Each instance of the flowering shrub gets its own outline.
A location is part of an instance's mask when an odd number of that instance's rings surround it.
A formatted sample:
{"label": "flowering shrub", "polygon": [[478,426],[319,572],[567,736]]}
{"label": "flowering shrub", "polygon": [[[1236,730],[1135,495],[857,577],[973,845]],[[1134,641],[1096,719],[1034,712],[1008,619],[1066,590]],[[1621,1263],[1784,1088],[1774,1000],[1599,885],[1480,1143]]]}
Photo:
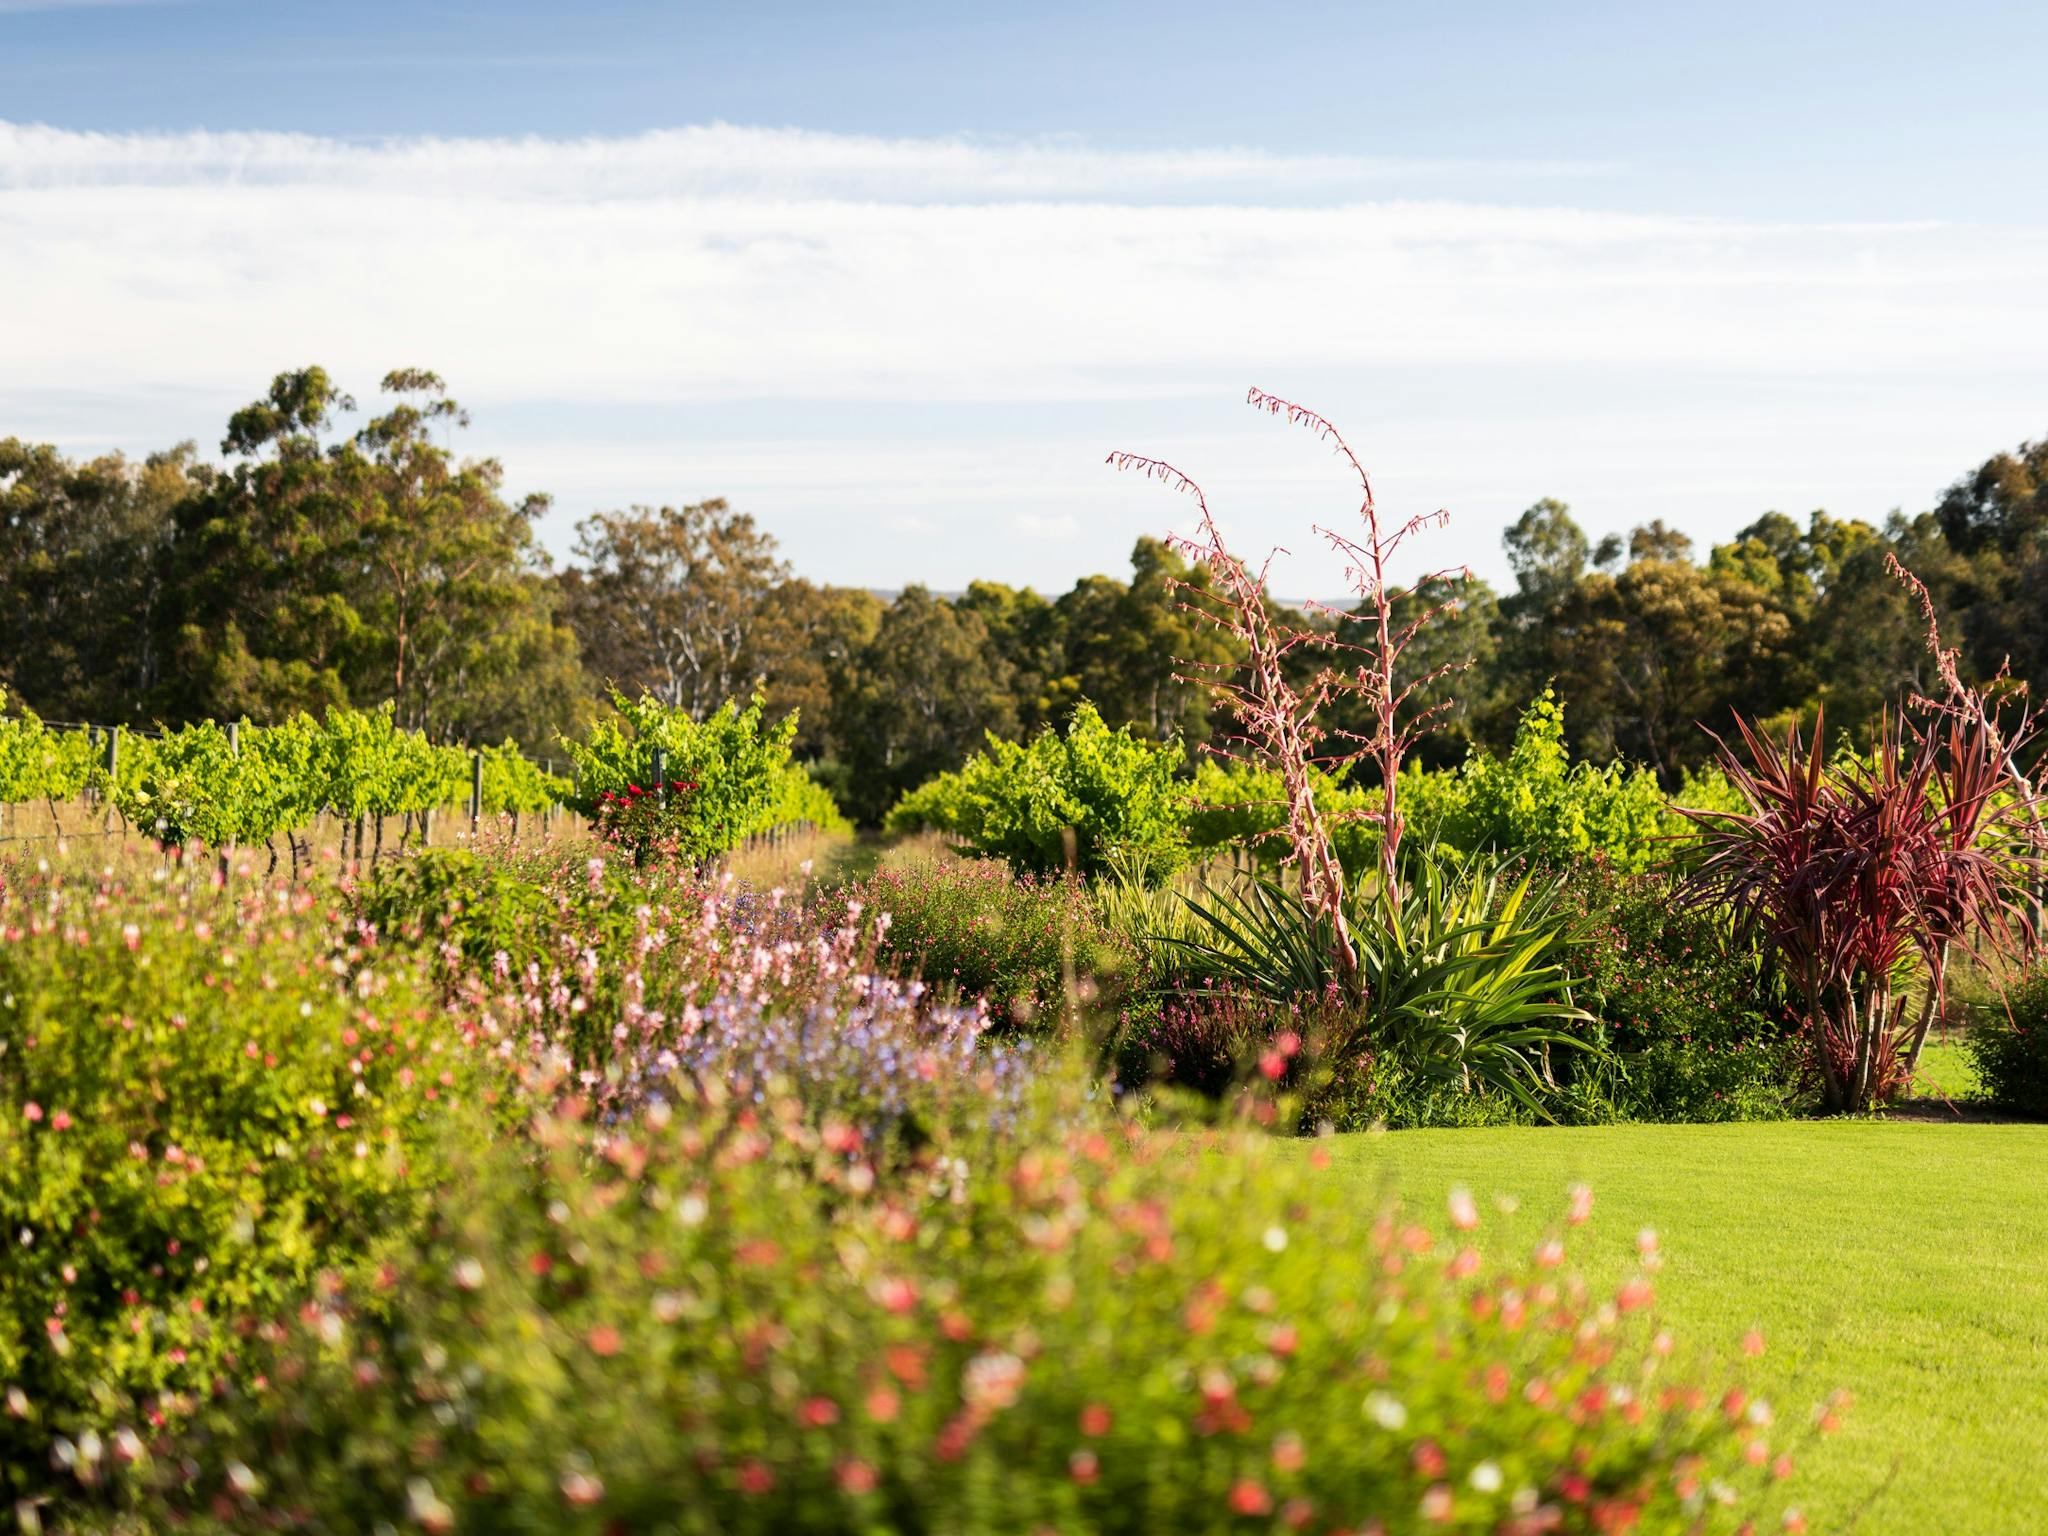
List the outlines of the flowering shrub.
{"label": "flowering shrub", "polygon": [[447,1119],[454,1105],[474,1108],[487,1089],[457,1029],[403,962],[361,941],[330,956],[331,925],[312,891],[242,882],[238,900],[182,873],[130,890],[107,878],[74,881],[13,864],[0,866],[0,1231],[0,1391],[0,1489],[32,1504],[51,1489],[84,1496],[162,1430],[173,1430],[240,1367],[247,1330],[296,1306],[321,1272],[361,1279],[386,1248],[421,1222],[442,1186],[450,1131],[476,1131],[476,1118]]}
{"label": "flowering shrub", "polygon": [[921,785],[906,791],[884,817],[883,831],[893,836],[908,836],[923,832],[938,832],[957,835],[965,821],[967,811],[962,775],[957,772],[941,772]]}
{"label": "flowering shrub", "polygon": [[630,876],[602,859],[433,851],[387,865],[359,894],[361,911],[396,937],[433,944],[447,993],[497,1053],[539,1084],[588,1096],[602,1115],[614,1120],[674,1094],[678,1080],[703,1079],[760,1090],[775,1079],[802,1084],[812,1106],[872,1127],[916,1122],[964,1092],[1001,1114],[1030,1072],[1029,1052],[982,1042],[989,1020],[980,1006],[943,1004],[919,984],[875,973],[871,946],[888,921],[862,925],[859,905],[841,905],[836,928],[770,894],[642,870]]}
{"label": "flowering shrub", "polygon": [[1089,1117],[1075,1086],[1060,1083],[1009,1133],[951,1121],[892,1168],[857,1128],[815,1120],[794,1096],[738,1100],[712,1089],[594,1142],[577,1118],[543,1122],[541,1159],[493,1147],[450,1186],[437,1229],[397,1263],[388,1294],[343,1284],[272,1336],[267,1386],[240,1383],[222,1397],[206,1428],[139,1478],[162,1518],[266,1529],[620,1530],[1305,1531],[1726,1532],[1762,1507],[1775,1527],[1802,1426],[1678,1366],[1655,1316],[1655,1238],[1640,1239],[1641,1270],[1610,1294],[1569,1278],[1555,1235],[1528,1257],[1484,1238],[1472,1199],[1459,1192],[1439,1226],[1323,1186],[1318,1159],[1220,1139],[1205,1154]]}
{"label": "flowering shrub", "polygon": [[609,843],[636,855],[654,851],[678,855],[689,838],[697,813],[690,800],[701,786],[692,780],[675,780],[644,786],[631,782],[619,790],[599,793],[596,803],[595,826],[600,836]]}
{"label": "flowering shrub", "polygon": [[591,820],[602,820],[607,806],[640,800],[661,784],[681,783],[688,792],[663,798],[653,812],[624,814],[615,823],[637,860],[656,855],[698,863],[726,851],[764,824],[779,792],[797,722],[794,713],[772,728],[764,723],[764,701],[757,696],[743,709],[730,700],[701,722],[647,694],[636,700],[614,691],[612,701],[617,717],[595,722],[582,742],[562,738],[580,773],[574,806]]}
{"label": "flowering shrub", "polygon": [[1965,1037],[1965,1046],[1985,1097],[2004,1109],[2034,1118],[2048,1119],[2048,970],[2035,969],[2007,991],[2003,998],[1987,1007]]}
{"label": "flowering shrub", "polygon": [[1001,864],[946,860],[881,871],[840,898],[840,907],[827,909],[828,921],[850,901],[890,920],[877,939],[877,959],[890,970],[985,1001],[994,1019],[1026,1025],[1060,1018],[1071,979],[1081,1002],[1112,1007],[1143,981],[1143,961],[1134,940],[1109,928],[1088,888],[1079,881],[1018,876]]}

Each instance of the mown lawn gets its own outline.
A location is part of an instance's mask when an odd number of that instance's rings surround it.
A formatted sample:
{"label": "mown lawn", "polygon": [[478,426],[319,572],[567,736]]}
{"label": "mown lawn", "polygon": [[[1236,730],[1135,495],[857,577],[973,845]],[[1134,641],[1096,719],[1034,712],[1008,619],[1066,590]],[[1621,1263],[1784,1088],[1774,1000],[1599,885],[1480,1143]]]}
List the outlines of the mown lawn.
{"label": "mown lawn", "polygon": [[[1829,1121],[1764,1125],[1412,1132],[1334,1138],[1332,1176],[1354,1180],[1363,1200],[1390,1186],[1440,1212],[1447,1190],[1462,1183],[1479,1196],[1490,1227],[1530,1243],[1562,1214],[1568,1186],[1582,1180],[1596,1192],[1594,1220],[1573,1239],[1574,1263],[1594,1281],[1616,1281],[1630,1268],[1637,1229],[1655,1227],[1668,1260],[1658,1280],[1660,1313],[1685,1346],[1735,1352],[1744,1330],[1761,1325],[1769,1344],[1754,1377],[1789,1422],[1839,1384],[1857,1396],[1845,1427],[1804,1456],[1796,1491],[1814,1532],[1838,1530],[1869,1500],[1856,1530],[1994,1536],[2048,1529],[2048,1126]],[[1493,1203],[1505,1194],[1520,1202],[1511,1216]]]}

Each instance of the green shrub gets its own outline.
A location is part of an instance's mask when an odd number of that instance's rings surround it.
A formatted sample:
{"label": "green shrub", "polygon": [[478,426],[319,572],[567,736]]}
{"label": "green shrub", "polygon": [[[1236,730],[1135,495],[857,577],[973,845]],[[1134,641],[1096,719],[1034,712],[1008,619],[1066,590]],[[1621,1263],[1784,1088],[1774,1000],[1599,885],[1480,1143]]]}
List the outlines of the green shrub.
{"label": "green shrub", "polygon": [[1136,945],[1104,923],[1088,888],[1078,881],[1017,875],[1001,863],[943,860],[884,870],[832,898],[823,916],[835,923],[856,903],[871,923],[888,918],[878,937],[877,961],[891,970],[986,1000],[995,1019],[1023,1024],[1056,1020],[1063,1014],[1069,962],[1083,1001],[1113,1008],[1140,982],[1143,964]]}
{"label": "green shrub", "polygon": [[827,787],[816,781],[805,765],[787,761],[777,773],[768,805],[750,832],[759,832],[806,822],[825,832],[852,833],[852,825]]}
{"label": "green shrub", "polygon": [[1783,1117],[1802,1099],[1805,1051],[1798,1035],[1797,1014],[1769,955],[1755,943],[1738,939],[1728,914],[1678,903],[1667,877],[1630,875],[1597,858],[1581,864],[1567,883],[1564,897],[1576,923],[1577,1001],[1594,1016],[1611,1061],[1599,1081],[1588,1085],[1614,1118],[1657,1121],[1725,1121]]}
{"label": "green shrub", "polygon": [[2032,1118],[2048,1119],[2048,969],[2036,969],[2007,991],[2003,999],[1980,1010],[1978,1022],[1965,1034],[1965,1050],[1977,1075],[1983,1095],[2002,1108]]}
{"label": "green shrub", "polygon": [[945,1124],[900,1168],[844,1125],[814,1130],[793,1100],[690,1099],[639,1127],[611,1127],[597,1156],[581,1123],[548,1126],[544,1158],[493,1148],[449,1188],[437,1230],[400,1264],[389,1299],[343,1290],[292,1328],[266,1390],[230,1390],[200,1437],[148,1470],[160,1523],[361,1530],[762,1533],[800,1531],[1199,1533],[1270,1530],[1722,1532],[1783,1496],[1743,1448],[1773,1452],[1777,1435],[1667,1360],[1646,1273],[1597,1294],[1559,1271],[1560,1243],[1524,1258],[1467,1231],[1477,1212],[1454,1199],[1448,1224],[1369,1205],[1275,1144],[1212,1141],[1205,1153],[1091,1119],[1073,1088],[1036,1121],[1005,1132]]}
{"label": "green shrub", "polygon": [[[487,813],[537,814],[567,800],[572,792],[570,779],[551,773],[524,756],[514,742],[508,740],[500,745],[482,747],[482,810]],[[404,809],[422,809],[430,807],[405,807]]]}
{"label": "green shrub", "polygon": [[937,775],[916,788],[906,791],[884,818],[883,830],[891,835],[907,836],[925,832],[939,832],[955,836],[960,833],[968,811],[961,773],[951,772]]}
{"label": "green shrub", "polygon": [[1685,830],[1685,822],[1668,811],[1665,795],[1651,770],[1619,764],[1572,763],[1564,743],[1564,709],[1548,687],[1522,714],[1512,747],[1504,758],[1478,751],[1450,776],[1412,770],[1400,787],[1414,837],[1464,852],[1488,852],[1563,867],[1597,853],[1622,870],[1641,871],[1670,858],[1669,839]]}
{"label": "green shrub", "polygon": [[[41,800],[54,804],[77,798],[98,776],[102,759],[96,743],[85,731],[53,731],[32,711],[23,710],[15,715],[0,717],[0,804],[23,804]],[[4,694],[0,694],[0,706],[5,704]]]}
{"label": "green shrub", "polygon": [[[575,807],[590,819],[612,822],[637,858],[657,853],[697,863],[728,851],[750,833],[761,828],[784,788],[783,777],[797,721],[793,713],[773,728],[764,724],[764,701],[758,695],[743,709],[730,700],[701,722],[647,694],[634,700],[615,691],[611,697],[617,716],[595,722],[582,742],[563,739],[580,772]],[[608,809],[644,799],[656,808],[624,817],[608,814]],[[667,780],[656,783],[657,762]]]}
{"label": "green shrub", "polygon": [[[1284,788],[1278,772],[1237,760],[1205,756],[1197,765],[1187,796],[1187,826],[1190,845],[1203,853],[1246,848],[1260,867],[1275,869],[1288,846],[1282,833],[1286,820]],[[1316,804],[1328,819],[1332,844],[1346,873],[1356,875],[1376,867],[1379,842],[1377,829],[1359,814],[1377,807],[1380,795],[1319,775],[1315,790]]]}
{"label": "green shrub", "polygon": [[259,887],[237,900],[181,875],[135,892],[107,882],[70,883],[13,865],[0,873],[0,1248],[0,1380],[11,1408],[0,1415],[0,1488],[30,1502],[51,1491],[52,1477],[85,1490],[51,1460],[74,1452],[77,1479],[107,1475],[91,1448],[113,1455],[158,1424],[174,1426],[240,1368],[248,1331],[299,1306],[322,1273],[360,1279],[423,1219],[446,1182],[441,1159],[446,1111],[479,1098],[479,1059],[401,957],[363,948],[335,952],[312,893]]}
{"label": "green shrub", "polygon": [[1134,736],[1128,727],[1111,732],[1092,705],[1082,701],[1063,735],[1048,727],[1026,746],[988,736],[986,748],[955,773],[917,791],[892,812],[889,824],[899,831],[942,819],[963,850],[1001,859],[1026,874],[1051,875],[1072,867],[1091,875],[1117,855],[1137,855],[1163,873],[1185,858],[1185,788],[1175,778],[1184,758],[1178,743],[1159,746]]}

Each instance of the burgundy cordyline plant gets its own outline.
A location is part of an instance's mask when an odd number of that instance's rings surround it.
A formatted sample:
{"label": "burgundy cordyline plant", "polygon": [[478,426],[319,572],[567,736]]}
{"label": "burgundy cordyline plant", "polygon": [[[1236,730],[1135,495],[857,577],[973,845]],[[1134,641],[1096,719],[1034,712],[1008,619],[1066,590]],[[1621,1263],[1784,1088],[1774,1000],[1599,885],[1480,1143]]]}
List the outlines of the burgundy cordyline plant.
{"label": "burgundy cordyline plant", "polygon": [[[1443,510],[1411,517],[1392,529],[1382,523],[1368,473],[1335,425],[1318,413],[1254,387],[1246,396],[1251,406],[1308,429],[1349,465],[1359,484],[1361,534],[1354,536],[1318,524],[1315,529],[1346,562],[1346,578],[1362,601],[1351,614],[1317,603],[1308,608],[1341,623],[1362,624],[1366,638],[1358,642],[1277,615],[1265,589],[1272,555],[1255,572],[1228,547],[1197,482],[1166,461],[1126,452],[1112,453],[1107,461],[1118,470],[1135,469],[1193,497],[1200,511],[1195,536],[1170,535],[1169,543],[1212,573],[1213,591],[1182,583],[1183,607],[1233,642],[1245,659],[1221,663],[1183,662],[1182,679],[1206,687],[1237,724],[1233,745],[1209,750],[1277,771],[1284,787],[1290,861],[1299,869],[1304,906],[1331,921],[1337,938],[1337,964],[1348,975],[1356,966],[1345,915],[1345,878],[1329,836],[1332,820],[1314,801],[1315,772],[1335,772],[1363,758],[1377,765],[1384,790],[1380,810],[1342,814],[1380,824],[1380,878],[1389,898],[1399,891],[1399,852],[1404,822],[1398,803],[1398,774],[1407,751],[1451,705],[1449,700],[1411,709],[1416,694],[1470,662],[1449,663],[1402,682],[1397,675],[1402,657],[1422,629],[1450,605],[1426,606],[1405,620],[1396,611],[1407,590],[1390,585],[1387,568],[1410,535],[1448,521]],[[1325,725],[1321,713],[1341,695],[1362,699],[1373,724],[1363,733]],[[1297,651],[1320,659],[1305,683],[1291,681],[1289,663]],[[1469,574],[1452,567],[1429,580]]]}
{"label": "burgundy cordyline plant", "polygon": [[[1953,650],[1943,647],[1925,587],[1894,561],[1893,570],[1924,605],[1929,643],[1947,691],[1942,701],[1916,696],[1878,723],[1867,760],[1828,761],[1822,720],[1807,744],[1793,725],[1781,747],[1737,716],[1741,753],[1717,736],[1721,767],[1745,804],[1740,812],[1680,809],[1699,826],[1704,857],[1683,888],[1686,901],[1726,905],[1769,938],[1802,993],[1826,1103],[1833,1110],[1866,1110],[1906,1082],[1945,990],[1949,957],[1960,946],[2003,957],[2034,942],[2025,896],[2040,864],[2039,797],[2017,764],[2034,730],[2029,712],[2008,732],[1993,701],[1960,681]],[[1914,980],[1926,989],[1917,1023],[1905,1022]]]}

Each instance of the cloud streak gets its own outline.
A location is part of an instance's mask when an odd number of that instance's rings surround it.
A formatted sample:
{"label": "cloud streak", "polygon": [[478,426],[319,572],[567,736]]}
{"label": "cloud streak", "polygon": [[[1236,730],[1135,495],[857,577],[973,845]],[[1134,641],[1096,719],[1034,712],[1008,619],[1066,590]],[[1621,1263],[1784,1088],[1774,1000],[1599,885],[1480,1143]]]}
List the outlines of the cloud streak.
{"label": "cloud streak", "polygon": [[1105,152],[1070,137],[898,139],[713,123],[625,136],[557,139],[408,137],[346,140],[277,132],[97,133],[0,122],[0,187],[76,185],[143,186],[214,184],[375,188],[397,184],[420,193],[589,201],[613,198],[742,196],[932,202],[1206,199],[1278,201],[1347,199],[1394,187],[1487,181],[1564,182],[1610,175],[1617,165],[1561,160],[1500,161],[1271,153],[1247,148]]}
{"label": "cloud streak", "polygon": [[[2035,377],[2048,345],[2044,231],[1913,223],[1847,226],[1749,222],[1459,200],[1459,168],[1236,150],[1124,154],[1071,143],[889,140],[715,126],[619,139],[346,141],[273,134],[106,135],[0,124],[0,412],[75,391],[138,401],[178,388],[218,402],[211,425],[280,367],[318,359],[359,387],[398,362],[434,365],[472,402],[782,403],[796,441],[806,402],[900,402],[894,440],[833,444],[837,473],[866,488],[907,473],[931,445],[917,407],[977,408],[971,429],[1014,474],[1046,467],[1047,442],[1008,420],[1025,407],[1231,397],[1254,380],[1398,418],[1407,391],[1498,402],[1501,378],[1532,380],[1516,415],[1544,415],[1549,378],[1603,376],[1619,382],[1604,420],[1544,418],[1572,451],[1547,450],[1525,493],[1498,492],[1503,469],[1474,460],[1489,441],[1529,440],[1482,418],[1429,439],[1452,475],[1431,501],[1613,486],[1611,420],[1641,420],[1641,381],[1658,380],[1666,407],[1646,428],[1701,483],[1720,483],[1768,417],[1774,459],[1843,394],[1894,380],[1862,435],[1950,454],[1989,379]],[[991,506],[1031,561],[1071,538],[1128,541],[1065,501],[1032,509],[1015,482],[976,497],[971,469],[960,475],[957,522]],[[901,504],[942,529],[928,547],[935,566],[894,572],[946,582],[997,558],[906,488]],[[749,477],[773,508],[776,429],[757,431]],[[1521,168],[1550,196],[1574,185],[1554,167]],[[670,493],[587,483],[594,502]],[[829,496],[814,484],[787,493],[792,517]],[[1779,395],[1774,411],[1747,406],[1757,379]]]}

